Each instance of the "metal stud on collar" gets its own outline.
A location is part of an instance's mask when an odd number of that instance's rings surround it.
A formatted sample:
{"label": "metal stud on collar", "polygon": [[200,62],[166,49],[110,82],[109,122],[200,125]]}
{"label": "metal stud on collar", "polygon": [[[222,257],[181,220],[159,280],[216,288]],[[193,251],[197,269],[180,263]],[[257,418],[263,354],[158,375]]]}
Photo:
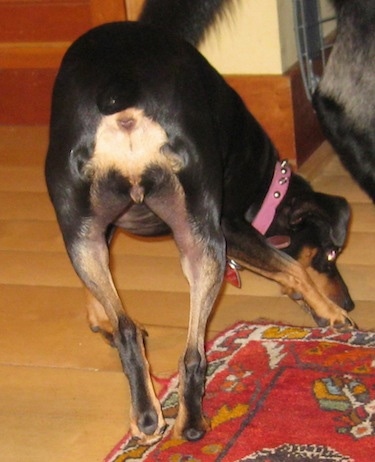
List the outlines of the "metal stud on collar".
{"label": "metal stud on collar", "polygon": [[287,177],[283,177],[279,180],[279,184],[282,185],[286,183],[287,183],[288,179]]}
{"label": "metal stud on collar", "polygon": [[281,165],[281,173],[285,175],[288,171],[289,163],[288,165],[288,160],[282,160]]}

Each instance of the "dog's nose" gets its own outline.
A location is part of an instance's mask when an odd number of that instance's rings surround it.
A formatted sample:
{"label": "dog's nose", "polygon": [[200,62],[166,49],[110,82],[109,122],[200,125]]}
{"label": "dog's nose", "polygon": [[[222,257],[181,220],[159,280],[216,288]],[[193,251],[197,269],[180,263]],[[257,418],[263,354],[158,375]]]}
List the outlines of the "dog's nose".
{"label": "dog's nose", "polygon": [[352,311],[354,309],[355,305],[349,294],[350,293],[346,290],[342,290],[334,293],[330,293],[328,296],[332,301],[348,312]]}
{"label": "dog's nose", "polygon": [[329,296],[329,298],[345,310],[349,312],[353,310],[355,306],[355,304],[350,295],[349,291],[340,274],[338,273],[336,277],[332,286],[332,291]]}
{"label": "dog's nose", "polygon": [[352,300],[349,296],[345,299],[343,308],[347,311],[349,312],[353,310],[355,308],[355,304],[353,300]]}

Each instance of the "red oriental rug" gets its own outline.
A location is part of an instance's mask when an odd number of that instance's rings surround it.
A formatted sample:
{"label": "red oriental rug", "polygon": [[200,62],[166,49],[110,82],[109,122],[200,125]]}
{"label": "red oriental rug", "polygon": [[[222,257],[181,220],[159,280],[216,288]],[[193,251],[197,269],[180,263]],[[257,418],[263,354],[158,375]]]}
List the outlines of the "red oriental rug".
{"label": "red oriental rug", "polygon": [[288,326],[240,323],[220,335],[208,345],[208,367],[204,410],[211,423],[211,429],[202,440],[194,443],[173,439],[172,427],[177,411],[177,377],[172,378],[160,396],[168,426],[162,440],[152,447],[138,446],[136,441],[127,436],[120,442],[104,462],[146,461],[193,462],[227,461],[258,462],[309,461],[370,462],[375,460],[375,333],[356,331],[345,333],[338,333],[329,328],[302,328]]}

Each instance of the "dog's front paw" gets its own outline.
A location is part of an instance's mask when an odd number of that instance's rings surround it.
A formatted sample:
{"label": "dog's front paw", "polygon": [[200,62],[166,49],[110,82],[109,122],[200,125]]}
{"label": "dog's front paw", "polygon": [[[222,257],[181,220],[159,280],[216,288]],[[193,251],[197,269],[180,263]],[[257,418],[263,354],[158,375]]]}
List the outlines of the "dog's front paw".
{"label": "dog's front paw", "polygon": [[314,313],[321,319],[326,319],[326,325],[332,327],[338,331],[342,331],[351,330],[357,327],[353,319],[348,315],[347,311],[330,301],[329,301],[327,306],[323,312],[323,316],[319,316],[317,312]]}
{"label": "dog's front paw", "polygon": [[320,327],[331,327],[338,331],[342,332],[355,329],[357,328],[355,321],[348,315],[347,311],[343,309],[331,302],[329,302],[329,308],[324,310],[322,315],[318,314],[318,312],[312,309],[302,298],[295,299],[298,304],[306,311],[310,313],[316,323]]}
{"label": "dog's front paw", "polygon": [[349,316],[345,310],[341,309],[340,308],[340,313],[336,314],[338,315],[332,319],[330,319],[330,326],[336,330],[340,332],[343,332],[355,329],[357,329],[357,326],[354,320]]}

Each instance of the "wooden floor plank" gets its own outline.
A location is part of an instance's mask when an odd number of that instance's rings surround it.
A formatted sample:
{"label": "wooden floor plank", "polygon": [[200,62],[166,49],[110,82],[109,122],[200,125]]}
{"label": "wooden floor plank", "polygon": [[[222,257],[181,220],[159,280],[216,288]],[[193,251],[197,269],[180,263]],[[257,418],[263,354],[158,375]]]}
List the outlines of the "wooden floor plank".
{"label": "wooden floor plank", "polygon": [[129,424],[128,415],[129,411],[128,388],[122,373],[109,373],[51,368],[40,368],[0,366],[1,411],[0,416],[0,444],[2,460],[9,462],[39,462],[53,460],[64,462],[100,462],[106,453],[123,434]]}
{"label": "wooden floor plank", "polygon": [[55,214],[49,199],[47,193],[35,192],[30,193],[26,192],[13,191],[9,192],[0,191],[0,220],[11,220],[15,221],[22,220],[35,220],[48,221],[55,220]]}
{"label": "wooden floor plank", "polygon": [[0,126],[0,165],[25,167],[26,166],[42,166],[46,155],[48,142],[47,138],[48,134],[48,127],[44,126]]}
{"label": "wooden floor plank", "polygon": [[375,249],[374,242],[375,236],[373,232],[354,232],[349,234],[347,244],[343,252],[340,256],[338,260],[340,265],[365,265],[374,266],[375,260]]}
{"label": "wooden floor plank", "polygon": [[353,203],[366,203],[370,204],[371,202],[369,198],[359,187],[352,179],[347,176],[341,176],[337,175],[333,176],[329,176],[321,175],[312,182],[313,187],[317,191],[324,192],[328,194],[336,195],[345,197],[348,200]]}
{"label": "wooden floor plank", "polygon": [[8,166],[1,166],[0,171],[0,190],[7,192],[46,192],[46,187],[43,172],[41,166],[30,167]]}
{"label": "wooden floor plank", "polygon": [[351,232],[371,232],[375,237],[375,208],[373,204],[369,203],[352,203],[351,206],[352,213]]}

